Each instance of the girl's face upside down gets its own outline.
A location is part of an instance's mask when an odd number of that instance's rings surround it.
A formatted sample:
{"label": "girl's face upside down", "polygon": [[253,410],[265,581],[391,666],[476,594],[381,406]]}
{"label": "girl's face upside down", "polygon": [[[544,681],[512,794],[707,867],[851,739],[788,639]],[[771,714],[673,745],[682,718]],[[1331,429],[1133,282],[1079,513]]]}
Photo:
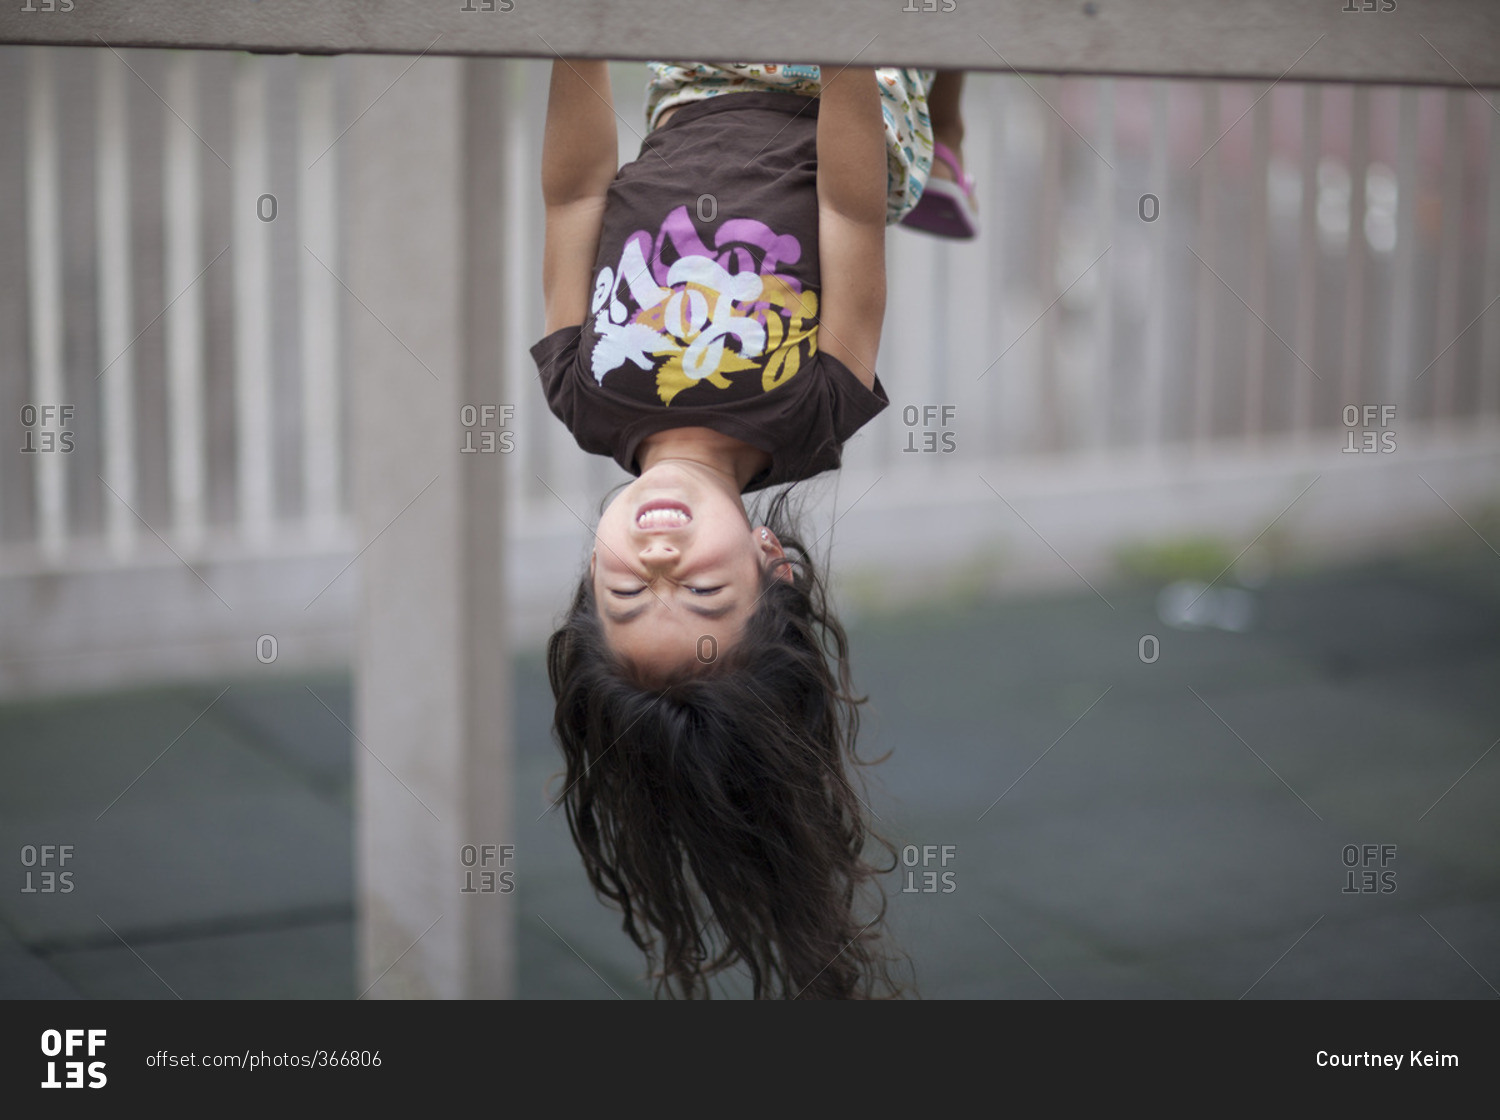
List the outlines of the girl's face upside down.
{"label": "girl's face upside down", "polygon": [[[772,532],[749,524],[734,478],[690,458],[656,461],[612,500],[599,521],[590,572],[605,638],[615,654],[645,670],[665,673],[698,663],[705,665],[736,643],[763,590],[763,572],[784,551]],[[778,573],[791,579],[788,565]]]}

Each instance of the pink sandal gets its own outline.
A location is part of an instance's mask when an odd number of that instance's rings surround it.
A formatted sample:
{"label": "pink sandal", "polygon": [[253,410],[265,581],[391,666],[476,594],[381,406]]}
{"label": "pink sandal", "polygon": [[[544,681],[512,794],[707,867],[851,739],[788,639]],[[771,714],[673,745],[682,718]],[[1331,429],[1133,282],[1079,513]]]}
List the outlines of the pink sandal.
{"label": "pink sandal", "polygon": [[934,156],[948,165],[958,181],[937,178],[930,175],[918,203],[901,220],[901,224],[920,231],[951,239],[973,239],[979,232],[977,208],[974,200],[975,180],[962,170],[953,152],[943,143],[935,143]]}

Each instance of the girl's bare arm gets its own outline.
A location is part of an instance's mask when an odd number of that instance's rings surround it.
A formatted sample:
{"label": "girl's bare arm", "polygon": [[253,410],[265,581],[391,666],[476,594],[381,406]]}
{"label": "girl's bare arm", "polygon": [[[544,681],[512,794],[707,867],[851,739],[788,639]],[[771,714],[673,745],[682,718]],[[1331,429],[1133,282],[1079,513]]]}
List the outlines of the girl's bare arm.
{"label": "girl's bare arm", "polygon": [[546,212],[543,275],[546,334],[583,322],[589,309],[591,274],[597,250],[607,190],[618,170],[617,136],[607,65],[603,60],[557,60],[553,62],[542,156],[542,189]]}
{"label": "girl's bare arm", "polygon": [[872,387],[886,300],[885,260],[887,161],[883,112],[874,69],[825,66],[817,124],[819,240],[821,287],[819,348],[847,366],[868,387]]}

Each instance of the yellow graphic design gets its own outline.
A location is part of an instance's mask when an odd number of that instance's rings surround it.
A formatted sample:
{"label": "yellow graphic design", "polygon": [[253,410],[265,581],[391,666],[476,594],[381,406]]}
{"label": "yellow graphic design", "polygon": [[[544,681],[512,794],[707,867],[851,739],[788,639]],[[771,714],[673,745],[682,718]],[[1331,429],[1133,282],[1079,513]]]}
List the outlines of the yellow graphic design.
{"label": "yellow graphic design", "polygon": [[[818,302],[816,292],[793,292],[780,277],[767,277],[759,299],[776,310],[755,318],[737,315],[733,301],[722,292],[694,282],[642,315],[635,321],[656,330],[663,341],[651,354],[669,359],[657,370],[657,395],[668,405],[678,393],[704,380],[718,388],[730,388],[728,373],[761,368],[761,388],[768,391],[779,386],[800,370],[804,344],[809,358],[816,352],[816,318]],[[742,343],[753,343],[738,353],[724,345],[725,336],[734,333],[733,320],[758,326],[761,345],[753,345],[758,332],[739,334]]]}

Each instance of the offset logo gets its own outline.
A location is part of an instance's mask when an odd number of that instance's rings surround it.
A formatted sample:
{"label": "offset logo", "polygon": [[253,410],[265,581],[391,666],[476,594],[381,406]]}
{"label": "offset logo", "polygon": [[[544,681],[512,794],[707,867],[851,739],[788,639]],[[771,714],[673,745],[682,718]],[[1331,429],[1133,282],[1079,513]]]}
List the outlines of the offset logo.
{"label": "offset logo", "polygon": [[477,845],[468,844],[462,847],[460,855],[462,865],[466,869],[474,868],[477,863],[479,885],[475,885],[475,870],[464,870],[464,884],[460,889],[460,893],[510,894],[515,888],[514,870],[485,870],[492,863],[501,869],[514,858],[514,845],[483,844]]}
{"label": "offset logo", "polygon": [[917,846],[909,844],[901,850],[901,863],[909,869],[906,874],[906,885],[902,887],[901,893],[953,893],[957,888],[954,870],[925,870],[919,873],[910,869],[920,865],[925,869],[938,860],[941,867],[946,868],[949,861],[956,859],[956,846],[951,844],[937,845],[925,845],[919,850]]}
{"label": "offset logo", "polygon": [[25,870],[25,884],[20,889],[20,893],[70,893],[74,890],[73,871],[42,870],[34,873],[33,868],[65,865],[72,857],[74,845],[38,845],[26,844],[20,850],[21,865]]}
{"label": "offset logo", "polygon": [[[106,1043],[106,1029],[69,1029],[62,1031],[49,1029],[42,1032],[40,1042],[42,1054],[47,1058],[47,1076],[40,1086],[44,1088],[101,1088],[107,1084],[104,1060],[98,1060],[86,1063],[83,1057],[94,1058]],[[60,1065],[64,1080],[57,1079]],[[56,1061],[61,1057],[69,1060]]]}

